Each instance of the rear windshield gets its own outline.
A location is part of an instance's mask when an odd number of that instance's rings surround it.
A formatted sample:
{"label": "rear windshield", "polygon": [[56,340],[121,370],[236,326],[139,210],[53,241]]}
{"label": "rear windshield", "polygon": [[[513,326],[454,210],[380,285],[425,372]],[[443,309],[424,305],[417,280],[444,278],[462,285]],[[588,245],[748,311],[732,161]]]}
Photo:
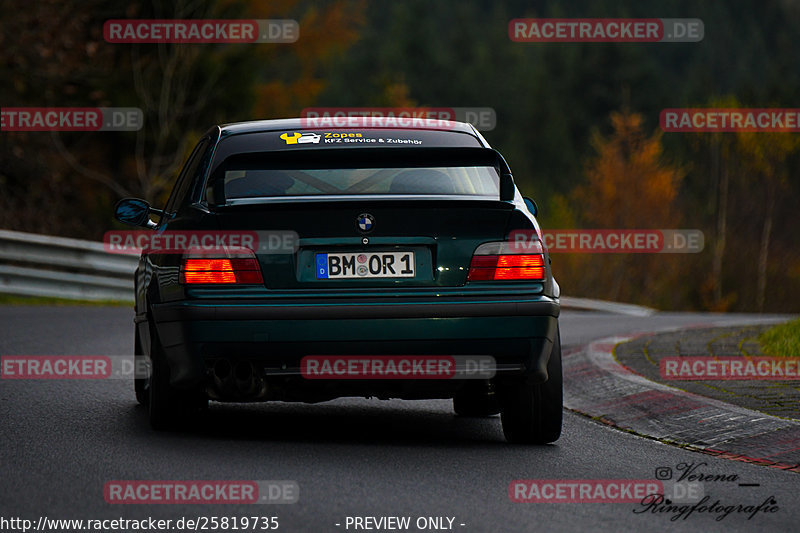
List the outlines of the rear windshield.
{"label": "rear windshield", "polygon": [[218,205],[237,200],[264,198],[272,198],[364,196],[412,196],[416,197],[461,196],[497,199],[499,195],[500,173],[507,167],[501,157],[491,149],[459,148],[394,148],[390,149],[359,149],[249,153],[232,155],[220,162],[211,174],[206,186],[206,197],[210,204]]}
{"label": "rear windshield", "polygon": [[499,191],[499,177],[495,168],[484,166],[466,167],[372,168],[301,169],[295,170],[241,169],[226,170],[224,177],[224,190],[226,199],[265,197],[335,195],[465,195],[498,197]]}

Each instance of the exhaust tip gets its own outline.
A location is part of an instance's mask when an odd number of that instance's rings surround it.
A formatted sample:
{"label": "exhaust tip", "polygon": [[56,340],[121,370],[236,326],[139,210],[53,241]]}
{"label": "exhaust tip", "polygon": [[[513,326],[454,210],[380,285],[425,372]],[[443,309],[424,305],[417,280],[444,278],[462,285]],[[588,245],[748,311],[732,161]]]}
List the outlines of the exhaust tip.
{"label": "exhaust tip", "polygon": [[235,371],[235,377],[237,380],[244,381],[249,380],[253,373],[253,369],[251,364],[246,362],[240,362],[236,364]]}
{"label": "exhaust tip", "polygon": [[232,369],[231,365],[229,361],[225,359],[221,359],[215,362],[214,369],[214,373],[216,377],[222,380],[228,378],[231,374]]}

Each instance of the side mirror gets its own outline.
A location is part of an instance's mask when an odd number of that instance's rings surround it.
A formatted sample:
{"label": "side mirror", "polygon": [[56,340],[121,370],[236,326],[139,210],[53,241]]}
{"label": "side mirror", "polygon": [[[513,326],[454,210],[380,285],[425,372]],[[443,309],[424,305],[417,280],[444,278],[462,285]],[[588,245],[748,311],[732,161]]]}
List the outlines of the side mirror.
{"label": "side mirror", "polygon": [[538,207],[535,201],[532,199],[528,197],[524,197],[524,201],[526,206],[528,210],[532,215],[537,216],[538,214]]}
{"label": "side mirror", "polygon": [[115,204],[114,215],[115,219],[123,223],[130,225],[150,228],[155,227],[155,223],[150,220],[149,216],[151,212],[161,216],[162,212],[159,210],[152,209],[149,203],[145,200],[134,198],[123,198]]}
{"label": "side mirror", "polygon": [[499,191],[500,201],[513,201],[515,196],[515,187],[512,175],[505,173],[500,175]]}

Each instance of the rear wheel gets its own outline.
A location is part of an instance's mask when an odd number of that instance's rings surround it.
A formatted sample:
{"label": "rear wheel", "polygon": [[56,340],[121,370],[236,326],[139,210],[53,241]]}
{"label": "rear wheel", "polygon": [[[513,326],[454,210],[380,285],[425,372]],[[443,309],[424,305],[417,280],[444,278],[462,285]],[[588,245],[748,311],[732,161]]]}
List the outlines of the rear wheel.
{"label": "rear wheel", "polygon": [[170,369],[154,328],[151,328],[151,350],[150,354],[151,366],[147,389],[149,394],[148,402],[150,425],[157,430],[165,430],[180,427],[194,420],[208,405],[208,398],[204,390],[200,389],[186,391],[177,389],[170,385]]}
{"label": "rear wheel", "polygon": [[563,389],[560,335],[558,330],[547,367],[549,377],[546,382],[537,384],[526,378],[504,384],[501,419],[504,434],[508,442],[523,444],[543,444],[556,441],[560,437],[562,425]]}

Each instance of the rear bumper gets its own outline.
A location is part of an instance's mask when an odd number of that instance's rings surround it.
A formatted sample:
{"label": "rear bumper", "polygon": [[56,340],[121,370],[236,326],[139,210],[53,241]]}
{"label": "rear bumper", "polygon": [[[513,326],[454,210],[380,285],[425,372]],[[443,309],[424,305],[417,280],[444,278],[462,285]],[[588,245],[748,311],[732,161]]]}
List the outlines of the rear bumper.
{"label": "rear bumper", "polygon": [[541,382],[547,379],[546,367],[556,332],[560,308],[558,301],[544,296],[522,297],[415,299],[401,298],[389,299],[329,300],[307,299],[276,302],[211,299],[154,304],[150,316],[138,321],[141,332],[149,319],[154,323],[170,367],[172,385],[183,388],[196,386],[210,379],[210,364],[219,359],[245,360],[268,373],[271,368],[283,374],[299,367],[300,360],[307,355],[491,355],[500,367],[529,375]]}

